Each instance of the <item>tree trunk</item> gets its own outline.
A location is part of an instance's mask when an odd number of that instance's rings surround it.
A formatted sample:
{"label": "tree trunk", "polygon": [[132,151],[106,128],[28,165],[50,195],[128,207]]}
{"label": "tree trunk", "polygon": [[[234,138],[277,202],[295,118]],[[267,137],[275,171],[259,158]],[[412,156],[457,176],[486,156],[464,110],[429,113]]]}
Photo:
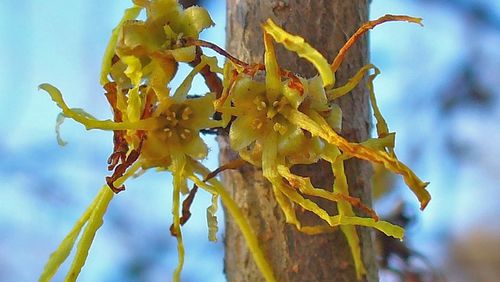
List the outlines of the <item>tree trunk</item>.
{"label": "tree trunk", "polygon": [[[223,173],[223,182],[252,225],[266,256],[272,267],[278,281],[356,281],[353,259],[345,237],[340,230],[320,235],[308,235],[298,232],[294,226],[286,224],[284,216],[274,198],[270,184],[263,178],[261,170],[247,165],[240,169]],[[368,20],[368,0],[291,0],[287,1],[227,0],[227,50],[241,59],[249,63],[263,62],[264,49],[261,25],[267,18],[271,18],[288,32],[302,36],[331,62],[339,49],[361,24]],[[259,272],[240,232],[230,216],[226,216],[225,257],[225,271],[229,281],[263,281],[263,277]],[[343,126],[342,135],[352,141],[364,140],[368,137],[370,123],[368,101],[368,94],[363,82],[352,93],[342,98],[339,103],[343,111]],[[362,198],[364,203],[371,203],[370,186],[369,178],[371,173],[370,165],[353,159],[346,163],[346,172],[351,194]],[[368,62],[367,41],[365,37],[350,50],[337,75],[337,83],[342,84],[360,68]],[[294,172],[300,175],[309,176],[316,187],[332,187],[333,178],[330,165],[324,161],[313,165],[305,165],[294,167]],[[309,78],[316,74],[312,65],[276,44],[279,66]],[[362,246],[362,255],[367,272],[366,281],[378,281],[371,229],[358,228]],[[220,136],[220,163],[224,164],[236,158],[238,154],[230,149],[227,136]],[[320,220],[316,215],[297,209],[298,218],[306,225],[319,224]],[[336,210],[331,203],[317,202],[332,213]]]}

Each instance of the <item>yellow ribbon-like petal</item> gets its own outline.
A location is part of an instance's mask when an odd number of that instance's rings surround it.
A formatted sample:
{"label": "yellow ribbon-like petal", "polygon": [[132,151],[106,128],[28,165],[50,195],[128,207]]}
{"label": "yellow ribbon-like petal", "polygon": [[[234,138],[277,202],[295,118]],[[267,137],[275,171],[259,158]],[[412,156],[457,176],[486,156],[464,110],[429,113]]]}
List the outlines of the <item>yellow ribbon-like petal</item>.
{"label": "yellow ribbon-like petal", "polygon": [[[366,272],[361,256],[360,240],[357,232],[355,227],[351,225],[342,225],[340,228],[346,237],[347,241],[352,253],[358,280],[362,279],[361,278]],[[344,159],[341,157],[337,157],[335,161],[332,164],[332,169],[335,179],[333,189],[334,192],[340,193],[348,196],[349,194],[348,186],[344,168]],[[344,215],[352,217],[356,216],[355,215],[352,206],[347,203],[343,202],[338,202],[337,204],[338,212],[340,216]]]}
{"label": "yellow ribbon-like petal", "polygon": [[122,18],[118,24],[113,31],[110,39],[107,46],[103,57],[101,70],[100,81],[101,85],[104,85],[109,82],[108,76],[112,63],[112,59],[115,54],[115,49],[119,34],[123,24],[129,20],[135,19],[139,14],[143,7],[138,6],[134,6],[126,10]]}
{"label": "yellow ribbon-like petal", "polygon": [[208,240],[213,242],[217,242],[218,222],[216,214],[218,207],[218,195],[213,193],[212,198],[211,204],[207,209],[207,214],[208,236]]}
{"label": "yellow ribbon-like petal", "polygon": [[175,231],[175,236],[177,240],[178,264],[174,272],[173,277],[173,281],[177,282],[180,281],[180,277],[184,262],[184,248],[181,230],[180,221],[180,194],[183,189],[185,180],[184,172],[186,163],[186,159],[184,155],[175,152],[172,156],[172,168],[171,170],[173,174],[173,199],[172,206],[173,224],[173,228]]}
{"label": "yellow ribbon-like petal", "polygon": [[421,204],[422,211],[431,199],[429,192],[425,188],[429,182],[422,182],[415,173],[404,164],[392,156],[385,152],[374,150],[360,144],[349,142],[336,133],[320,115],[312,111],[307,115],[294,109],[288,108],[280,111],[291,123],[295,124],[308,131],[314,136],[319,136],[331,144],[337,146],[344,154],[361,159],[367,160],[373,162],[382,164],[387,168],[393,172],[401,175],[408,186],[417,197]]}
{"label": "yellow ribbon-like petal", "polygon": [[116,122],[109,120],[98,120],[94,118],[89,114],[80,109],[69,108],[63,99],[60,91],[54,86],[45,83],[40,85],[39,88],[47,92],[55,103],[62,109],[64,116],[75,120],[85,126],[86,129],[119,130],[153,130],[164,126],[164,122],[156,118],[151,118],[139,120],[135,122]]}
{"label": "yellow ribbon-like petal", "polygon": [[[190,175],[189,177],[194,183],[210,192],[220,195],[223,204],[228,212],[233,218],[234,221],[238,226],[254,259],[257,266],[266,280],[266,281],[271,282],[276,281],[272,269],[268,263],[260,247],[257,237],[253,231],[250,224],[241,211],[241,210],[221,184],[217,179],[213,178],[206,183],[202,181],[194,175]],[[193,166],[193,170],[205,176],[210,172],[202,165],[198,162],[194,162],[190,164]]]}
{"label": "yellow ribbon-like petal", "polygon": [[266,93],[269,103],[276,101],[281,92],[281,79],[279,67],[277,61],[273,43],[270,35],[264,32],[264,44],[265,50],[264,59],[266,71]]}
{"label": "yellow ribbon-like petal", "polygon": [[96,206],[100,201],[104,192],[110,188],[105,185],[99,192],[98,194],[81,217],[79,218],[74,226],[58,247],[57,250],[52,253],[38,281],[50,281],[57,271],[62,263],[66,260],[74,246],[75,243],[83,227],[88,221]]}
{"label": "yellow ribbon-like petal", "polygon": [[295,52],[301,57],[309,61],[315,66],[319,73],[323,81],[323,86],[326,87],[334,84],[335,80],[333,73],[330,68],[328,61],[319,52],[306,42],[302,37],[290,34],[278,26],[269,18],[263,25],[265,32],[271,35],[275,41],[284,45],[284,47],[291,51]]}
{"label": "yellow ribbon-like petal", "polygon": [[330,101],[338,98],[350,92],[359,84],[361,80],[368,71],[373,68],[376,69],[372,64],[369,64],[364,66],[351,78],[350,78],[346,84],[340,87],[327,90],[327,96]]}
{"label": "yellow ribbon-like petal", "polygon": [[207,10],[201,7],[197,6],[192,6],[188,8],[183,12],[188,20],[188,25],[196,31],[196,33],[200,33],[203,30],[214,25],[215,25],[210,16]]}

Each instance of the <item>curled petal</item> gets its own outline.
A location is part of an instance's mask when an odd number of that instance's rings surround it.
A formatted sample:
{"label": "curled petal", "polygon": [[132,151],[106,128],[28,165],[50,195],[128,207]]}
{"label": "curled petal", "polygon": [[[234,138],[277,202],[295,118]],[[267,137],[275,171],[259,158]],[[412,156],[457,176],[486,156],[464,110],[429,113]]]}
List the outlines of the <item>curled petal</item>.
{"label": "curled petal", "polygon": [[[360,242],[358,234],[354,226],[345,225],[340,227],[342,231],[346,237],[353,256],[354,261],[356,270],[357,278],[361,279],[362,275],[366,272],[362,261],[361,256]],[[335,180],[333,188],[334,192],[336,192],[348,196],[349,194],[348,186],[344,168],[344,158],[338,156],[332,164],[332,171],[335,176]],[[337,203],[337,208],[340,216],[344,215],[354,217],[355,215],[353,211],[352,206],[344,202]]]}
{"label": "curled petal", "polygon": [[373,68],[376,69],[372,64],[369,64],[364,66],[351,78],[350,78],[346,84],[340,87],[331,89],[327,91],[327,96],[330,101],[340,97],[348,93],[354,89],[360,82],[361,80],[368,71]]}
{"label": "curled petal", "polygon": [[189,22],[188,25],[193,28],[197,32],[195,33],[199,33],[203,30],[214,25],[215,25],[210,16],[207,10],[198,6],[191,6],[184,11],[184,13]]}
{"label": "curled petal", "polygon": [[265,52],[264,57],[266,73],[266,93],[269,103],[276,101],[281,91],[281,80],[279,67],[277,61],[273,43],[271,37],[268,33],[264,32],[264,42]]}
{"label": "curled petal", "polygon": [[100,201],[104,192],[109,191],[109,189],[106,185],[99,192],[97,196],[89,206],[82,216],[78,219],[76,223],[71,230],[58,247],[57,250],[52,253],[38,281],[50,281],[62,263],[66,260],[74,246],[75,242],[84,226],[87,222],[95,208]]}
{"label": "curled petal", "polygon": [[401,175],[408,186],[417,197],[421,204],[421,209],[424,210],[431,198],[430,193],[424,188],[430,183],[421,181],[416,174],[404,164],[392,156],[385,152],[374,150],[360,144],[349,142],[336,133],[320,115],[314,112],[309,113],[313,119],[306,115],[296,110],[289,108],[283,110],[282,113],[290,122],[308,131],[314,136],[319,136],[329,143],[340,148],[344,154],[384,165],[385,167],[393,172]]}
{"label": "curled petal", "polygon": [[161,121],[155,118],[144,119],[134,122],[116,122],[109,120],[98,120],[89,114],[80,109],[73,108],[69,108],[63,99],[60,91],[54,86],[45,83],[40,85],[39,88],[47,92],[55,103],[62,109],[64,116],[75,120],[85,126],[86,129],[118,130],[125,130],[127,129],[132,130],[136,129],[149,130],[153,130],[164,126]]}
{"label": "curled petal", "polygon": [[[97,231],[103,223],[103,216],[108,206],[114,195],[107,186],[103,186],[93,202],[89,206],[85,212],[75,225],[72,230],[49,259],[39,280],[40,281],[49,281],[63,262],[67,259],[75,242],[83,227],[86,223],[86,226],[79,240],[74,258],[66,277],[65,281],[75,281],[85,263],[92,242]],[[135,165],[122,177],[116,181],[119,186],[139,169],[140,165]]]}
{"label": "curled petal", "polygon": [[372,149],[384,151],[386,148],[390,148],[390,149],[394,148],[395,142],[395,133],[390,133],[385,136],[380,138],[371,138],[361,143],[362,145]]}
{"label": "curled petal", "polygon": [[169,19],[169,24],[176,27],[175,30],[179,29],[182,22],[182,18],[181,16],[183,12],[182,7],[176,0],[157,0],[153,1],[142,1],[147,9],[147,18],[153,22],[158,21],[164,22],[163,19]]}
{"label": "curled petal", "polygon": [[116,47],[116,52],[120,57],[123,55],[129,55],[142,56],[159,50],[163,47],[170,47],[170,40],[165,42],[165,38],[163,30],[161,27],[154,26],[143,21],[128,21],[123,24],[122,30],[119,35]]}
{"label": "curled petal", "polygon": [[188,63],[194,60],[196,56],[196,47],[194,46],[186,46],[188,47],[175,48],[177,49],[163,51],[162,53],[173,57],[177,62],[184,62]]}
{"label": "curled petal", "polygon": [[[254,259],[257,266],[262,273],[265,279],[270,282],[277,281],[270,266],[267,261],[259,245],[259,242],[250,224],[241,211],[241,210],[217,179],[213,178],[207,181],[208,183],[203,182],[196,175],[187,175],[194,183],[210,192],[220,195],[221,200],[225,207],[228,214],[232,216],[234,221],[238,226],[246,242],[251,254]],[[198,162],[191,162],[194,171],[203,175],[208,175],[209,171],[203,165]]]}
{"label": "curled petal", "polygon": [[181,154],[173,154],[172,159],[172,168],[171,168],[173,175],[173,199],[172,204],[173,226],[173,232],[176,237],[177,241],[178,260],[178,264],[174,272],[173,277],[173,281],[180,281],[180,274],[182,270],[184,262],[184,248],[181,230],[179,210],[180,210],[180,194],[184,188],[185,180],[184,174],[186,162],[185,156]]}
{"label": "curled petal", "polygon": [[319,73],[323,81],[323,86],[326,87],[334,84],[335,79],[333,73],[330,68],[329,64],[325,58],[319,52],[306,42],[302,37],[291,34],[282,29],[278,26],[269,18],[263,25],[264,30],[274,38],[277,42],[282,44],[289,50],[297,53],[301,57],[309,61],[315,66]]}
{"label": "curled petal", "polygon": [[328,114],[326,118],[326,120],[328,123],[335,131],[340,132],[342,128],[342,110],[339,105],[331,103],[333,104],[330,105],[330,109]]}
{"label": "curled petal", "polygon": [[[370,96],[370,101],[374,116],[376,120],[377,136],[378,134],[379,138],[384,137],[389,134],[388,126],[380,111],[379,107],[378,107],[374,91],[373,82],[375,78],[380,72],[378,68],[375,68],[375,73],[369,77],[367,85],[369,90]],[[394,144],[391,148],[390,146],[390,152],[393,152],[392,148],[394,147]]]}
{"label": "curled petal", "polygon": [[382,220],[376,221],[372,218],[363,218],[359,217],[343,216],[338,215],[332,217],[332,223],[339,225],[356,225],[361,226],[372,227],[382,232],[386,235],[402,240],[404,236],[404,229],[401,227],[388,222]]}
{"label": "curled petal", "polygon": [[298,192],[287,185],[280,184],[276,181],[272,183],[279,186],[281,192],[285,194],[287,198],[296,203],[306,210],[313,212],[326,222],[332,227],[335,227],[341,225],[354,225],[372,227],[381,231],[387,235],[390,236],[401,239],[404,234],[404,229],[400,227],[384,221],[376,221],[372,218],[365,218],[341,215],[331,216],[324,209],[320,207],[314,202],[305,198]]}
{"label": "curled petal", "polygon": [[128,94],[127,113],[127,120],[131,122],[136,122],[140,120],[142,114],[143,108],[143,101],[140,96],[139,93],[139,86],[137,86],[129,90]]}
{"label": "curled petal", "polygon": [[78,244],[76,253],[75,258],[65,279],[65,281],[75,281],[84,265],[91,245],[98,229],[102,226],[103,222],[103,218],[105,213],[114,194],[107,188],[103,193],[99,201],[96,206],[89,218],[87,225]]}
{"label": "curled petal", "polygon": [[[63,146],[67,145],[67,142],[62,139],[60,133],[60,127],[64,121],[67,116],[63,113],[59,113],[56,119],[56,124],[55,129],[58,145]],[[82,109],[78,108],[73,108],[69,110],[71,111],[82,116],[83,117],[90,119],[95,119],[93,116],[86,112]]]}
{"label": "curled petal", "polygon": [[[297,89],[298,88],[293,87],[288,83],[286,83],[286,84],[282,86],[282,93],[287,99],[290,104],[296,109],[298,108],[305,98],[307,96],[302,92]],[[304,85],[304,83],[301,84]]]}
{"label": "curled petal", "polygon": [[366,270],[361,256],[361,248],[359,236],[354,225],[341,225],[340,228],[346,237],[349,246],[352,254],[355,266],[356,274],[358,281],[361,281],[362,276],[366,274]]}
{"label": "curled petal", "polygon": [[[308,195],[324,198],[342,205],[345,206],[355,205],[368,214],[375,220],[378,221],[379,219],[376,213],[370,208],[362,204],[358,198],[352,197],[345,193],[338,192],[339,190],[332,192],[325,189],[315,188],[311,183],[309,178],[299,176],[292,174],[288,168],[282,165],[278,165],[277,169],[281,176],[283,176],[289,183],[291,187],[296,188],[302,193]],[[341,178],[341,175],[335,175],[337,180],[337,177]],[[349,215],[354,215],[354,213]]]}
{"label": "curled petal", "polygon": [[104,54],[102,63],[100,79],[101,85],[104,85],[109,82],[108,76],[112,63],[112,59],[115,54],[115,49],[119,34],[124,23],[129,20],[135,19],[139,14],[143,7],[138,6],[134,6],[126,10],[122,18],[118,24],[113,31],[110,39],[107,46]]}
{"label": "curled petal", "polygon": [[142,65],[140,59],[134,56],[121,56],[121,61],[127,65],[127,67],[124,72],[124,73],[131,81],[134,86],[139,86],[143,74],[142,73]]}
{"label": "curled petal", "polygon": [[63,146],[67,145],[67,142],[62,139],[60,133],[60,127],[64,121],[65,119],[65,118],[64,114],[61,113],[57,116],[55,129],[57,141],[58,145]]}
{"label": "curled petal", "polygon": [[202,57],[210,68],[210,71],[216,73],[222,74],[223,72],[223,70],[220,66],[219,68],[218,62],[216,57],[211,57],[203,55]]}
{"label": "curled petal", "polygon": [[212,194],[212,203],[207,209],[207,215],[208,233],[208,237],[209,241],[215,242],[217,241],[218,223],[218,222],[216,214],[218,207],[218,197],[220,197],[216,194]]}
{"label": "curled petal", "polygon": [[328,104],[328,100],[326,96],[325,90],[322,83],[321,78],[317,76],[314,77],[308,80],[308,88],[307,86],[308,91],[307,92],[308,98],[311,102],[311,108],[315,109],[316,111],[320,111],[320,112],[329,110]]}

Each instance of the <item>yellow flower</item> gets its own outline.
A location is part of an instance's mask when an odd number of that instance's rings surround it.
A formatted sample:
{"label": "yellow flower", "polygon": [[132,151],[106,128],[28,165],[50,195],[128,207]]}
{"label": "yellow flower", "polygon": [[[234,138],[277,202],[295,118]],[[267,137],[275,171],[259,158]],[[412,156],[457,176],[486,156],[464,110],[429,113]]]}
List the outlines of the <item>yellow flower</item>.
{"label": "yellow flower", "polygon": [[[66,144],[59,136],[59,127],[65,118],[71,118],[87,128],[113,131],[113,152],[108,161],[108,169],[114,173],[105,179],[107,183],[56,251],[52,254],[39,280],[49,280],[68,256],[79,235],[84,230],[66,280],[75,280],[84,264],[95,233],[102,224],[102,218],[114,194],[124,190],[123,182],[140,169],[156,168],[169,171],[173,174],[172,217],[171,235],[176,236],[179,262],[173,276],[173,281],[179,281],[184,261],[184,250],[181,227],[190,218],[189,207],[199,186],[212,195],[212,202],[207,211],[208,236],[210,241],[216,241],[217,223],[216,214],[219,196],[239,227],[258,266],[266,280],[275,281],[272,270],[266,260],[250,225],[234,202],[214,176],[220,171],[237,167],[243,160],[227,164],[211,173],[199,162],[207,156],[208,150],[200,135],[202,130],[229,126],[230,147],[238,151],[242,159],[262,168],[263,174],[272,184],[275,197],[285,215],[286,221],[307,234],[320,234],[339,226],[345,235],[351,249],[358,278],[365,273],[355,225],[373,227],[392,237],[402,238],[404,230],[400,227],[379,220],[375,212],[350,195],[344,169],[344,161],[353,157],[370,161],[401,175],[424,207],[430,199],[424,183],[407,167],[397,159],[394,150],[394,133],[390,132],[376,104],[372,81],[379,72],[373,65],[364,66],[346,85],[335,88],[335,73],[348,49],[364,32],[385,21],[402,20],[420,23],[420,19],[389,15],[363,25],[344,46],[331,64],[301,37],[287,33],[270,20],[263,24],[265,49],[264,64],[248,65],[231,56],[214,44],[198,39],[199,33],[214,24],[206,10],[195,6],[185,10],[174,0],[133,0],[135,6],[126,10],[122,19],[113,32],[104,56],[100,78],[113,112],[113,119],[98,120],[83,110],[69,107],[58,89],[48,83],[40,86],[62,110],[56,121],[56,131],[59,145]],[[342,111],[333,100],[350,92],[372,68],[376,72],[369,77],[370,98],[377,125],[378,138],[373,138],[360,143],[349,142],[339,135],[342,123]],[[310,62],[318,71],[318,76],[306,79],[280,68],[276,59],[273,40]],[[332,187],[314,187],[309,178],[292,174],[291,167],[296,164],[311,164],[321,159],[330,162],[335,181]],[[295,205],[318,215],[326,224],[316,226],[304,226],[295,215]],[[194,77],[201,72],[212,92],[198,97],[188,96]],[[180,62],[192,64],[193,69],[174,92],[169,86]],[[230,59],[223,70],[218,67],[216,59],[202,55],[200,47],[212,48]],[[333,216],[306,196],[318,197],[337,203],[338,214]],[[224,78],[222,87],[211,88],[207,74],[218,83],[217,73],[222,74]],[[254,78],[257,71],[265,71],[265,81],[260,81]],[[370,217],[355,216],[354,207],[368,213]],[[146,9],[146,20],[136,20],[142,9]],[[222,113],[222,120],[213,120],[215,111]],[[188,179],[196,185],[190,192],[187,186]],[[188,194],[181,206],[181,194]]]}
{"label": "yellow flower", "polygon": [[[184,10],[176,0],[143,0],[134,2],[135,6],[126,10],[124,16],[113,32],[103,58],[101,76],[101,84],[104,85],[109,82],[108,74],[112,75],[115,82],[122,86],[128,80],[122,75],[125,67],[125,62],[115,60],[115,54],[120,58],[131,55],[141,59],[141,63],[146,65],[153,61],[164,65],[167,60],[170,65],[163,69],[169,71],[168,76],[172,76],[176,62],[191,62],[195,56],[195,47],[182,47],[179,41],[182,37],[198,38],[200,32],[214,24],[207,11],[200,7],[194,6]],[[146,21],[135,20],[142,9],[146,9]]]}
{"label": "yellow flower", "polygon": [[[361,204],[359,200],[350,197],[343,164],[344,160],[354,157],[384,165],[388,169],[403,176],[407,184],[415,193],[424,207],[430,198],[424,183],[407,167],[397,159],[393,151],[394,141],[394,134],[390,133],[377,107],[371,82],[378,71],[373,65],[364,66],[345,86],[334,88],[335,78],[334,73],[348,48],[363,32],[379,23],[390,20],[405,20],[420,22],[414,18],[386,16],[377,21],[369,23],[358,31],[330,66],[324,57],[300,37],[287,33],[270,20],[263,24],[265,49],[264,65],[242,65],[232,59],[233,67],[226,65],[225,72],[224,93],[216,104],[227,122],[234,116],[229,135],[232,148],[238,151],[241,157],[254,165],[262,167],[264,176],[272,183],[275,196],[285,215],[287,222],[294,224],[301,231],[312,234],[325,232],[324,226],[303,226],[296,217],[293,205],[297,205],[316,214],[332,227],[339,225],[346,236],[352,252],[359,280],[365,271],[361,258],[358,235],[353,225],[361,225],[376,228],[388,235],[401,239],[403,235],[403,228],[379,220],[375,213]],[[347,141],[337,133],[341,130],[342,111],[331,101],[350,92],[370,69],[376,69],[376,74],[370,77],[371,102],[377,122],[378,137],[359,144]],[[277,62],[272,39],[284,45],[284,47],[311,62],[318,69],[319,76],[308,79],[300,78],[280,68]],[[331,163],[335,181],[333,188],[321,187],[313,187],[308,179],[290,173],[290,167],[295,164],[304,164],[313,163],[322,158]],[[320,197],[337,202],[339,215],[333,216],[303,195]],[[372,214],[372,218],[357,217],[353,210],[354,205]],[[265,70],[265,82],[259,81],[253,77],[258,70]]]}
{"label": "yellow flower", "polygon": [[[187,185],[187,178],[196,178],[201,172],[188,168],[191,164],[206,157],[208,150],[200,135],[201,130],[220,126],[220,122],[213,120],[215,92],[198,97],[188,97],[193,77],[207,65],[212,72],[220,72],[215,59],[202,56],[198,58],[200,62],[185,79],[175,92],[171,94],[168,85],[176,73],[178,62],[190,63],[196,59],[196,46],[184,47],[181,39],[185,37],[198,38],[199,32],[213,24],[206,10],[199,7],[193,7],[185,10],[174,0],[138,1],[133,8],[128,9],[112,35],[104,56],[101,77],[101,81],[106,91],[106,97],[113,110],[113,120],[98,120],[83,110],[71,108],[67,106],[60,91],[52,85],[43,84],[39,87],[48,92],[52,99],[63,111],[58,118],[56,128],[57,133],[64,118],[71,118],[82,124],[88,129],[112,130],[114,134],[114,149],[108,161],[108,169],[113,170],[113,174],[105,179],[110,188],[104,188],[79,223],[50,259],[41,278],[50,278],[66,258],[85,222],[90,227],[85,229],[71,271],[68,275],[70,280],[75,280],[85,261],[92,239],[102,222],[102,217],[112,196],[111,190],[116,193],[125,189],[123,184],[127,178],[139,169],[157,168],[171,171],[173,175],[173,224],[172,233],[177,239],[178,244],[179,262],[173,277],[174,281],[179,281],[184,259],[184,249],[182,241],[180,214],[180,195],[188,192]],[[215,240],[217,202],[221,189],[212,189],[210,185],[207,189],[213,194],[213,202],[208,211],[209,219],[209,237]],[[142,8],[146,9],[147,18],[145,21],[135,20]],[[64,143],[58,133],[58,143]],[[98,213],[89,210],[94,208]],[[225,202],[231,201],[226,197]]]}
{"label": "yellow flower", "polygon": [[162,128],[149,132],[142,148],[141,161],[145,167],[167,167],[170,163],[170,156],[174,153],[182,153],[194,159],[201,159],[205,158],[208,152],[208,148],[200,136],[200,130],[217,126],[217,123],[211,119],[214,112],[213,106],[214,94],[209,94],[199,98],[185,99],[183,103],[173,104],[159,113],[159,117],[166,120],[166,125]]}

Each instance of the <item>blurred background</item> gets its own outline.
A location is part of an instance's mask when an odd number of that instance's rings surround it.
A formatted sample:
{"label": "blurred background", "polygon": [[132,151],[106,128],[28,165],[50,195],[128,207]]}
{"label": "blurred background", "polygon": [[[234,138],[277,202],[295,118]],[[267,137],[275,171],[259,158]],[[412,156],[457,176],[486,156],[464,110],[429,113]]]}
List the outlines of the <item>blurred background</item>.
{"label": "blurred background", "polygon": [[[371,19],[388,13],[410,15],[424,18],[424,28],[409,24],[389,23],[376,28],[370,35],[371,60],[383,73],[374,81],[380,107],[388,122],[390,129],[397,132],[396,150],[400,159],[409,164],[421,178],[431,182],[430,189],[433,199],[424,213],[418,212],[418,203],[399,179],[386,179],[394,188],[378,198],[375,206],[384,216],[394,216],[393,203],[403,203],[402,213],[409,219],[406,245],[416,262],[409,261],[410,266],[425,272],[433,272],[422,260],[419,253],[431,264],[433,269],[448,281],[496,281],[500,275],[500,170],[500,106],[499,102],[500,86],[500,1],[475,0],[374,0],[371,5]],[[130,1],[77,1],[3,0],[0,5],[0,124],[3,132],[0,144],[0,281],[35,281],[50,254],[54,250],[104,182],[107,158],[112,149],[110,132],[88,131],[71,120],[62,125],[62,138],[69,143],[64,148],[57,145],[54,129],[58,109],[46,94],[36,90],[39,83],[52,83],[61,90],[70,106],[83,108],[101,119],[110,118],[110,112],[98,81],[101,58],[111,31]],[[151,172],[128,182],[127,190],[113,201],[105,218],[105,223],[98,233],[79,281],[168,281],[177,262],[175,239],[169,235],[171,194],[170,174]],[[222,227],[216,244],[208,242],[204,210],[209,204],[209,196],[199,193],[193,207],[193,216],[185,226],[186,261],[182,281],[224,281]],[[197,2],[208,8],[217,26],[203,33],[202,37],[224,47],[225,7],[218,0]],[[205,163],[211,168],[217,167],[217,148],[213,136],[205,138],[213,150]],[[382,271],[382,281],[398,281],[398,276],[390,271]],[[394,257],[389,260],[392,268],[405,269],[404,262]],[[66,263],[54,281],[62,281]],[[206,90],[200,88],[192,91],[202,93]]]}

